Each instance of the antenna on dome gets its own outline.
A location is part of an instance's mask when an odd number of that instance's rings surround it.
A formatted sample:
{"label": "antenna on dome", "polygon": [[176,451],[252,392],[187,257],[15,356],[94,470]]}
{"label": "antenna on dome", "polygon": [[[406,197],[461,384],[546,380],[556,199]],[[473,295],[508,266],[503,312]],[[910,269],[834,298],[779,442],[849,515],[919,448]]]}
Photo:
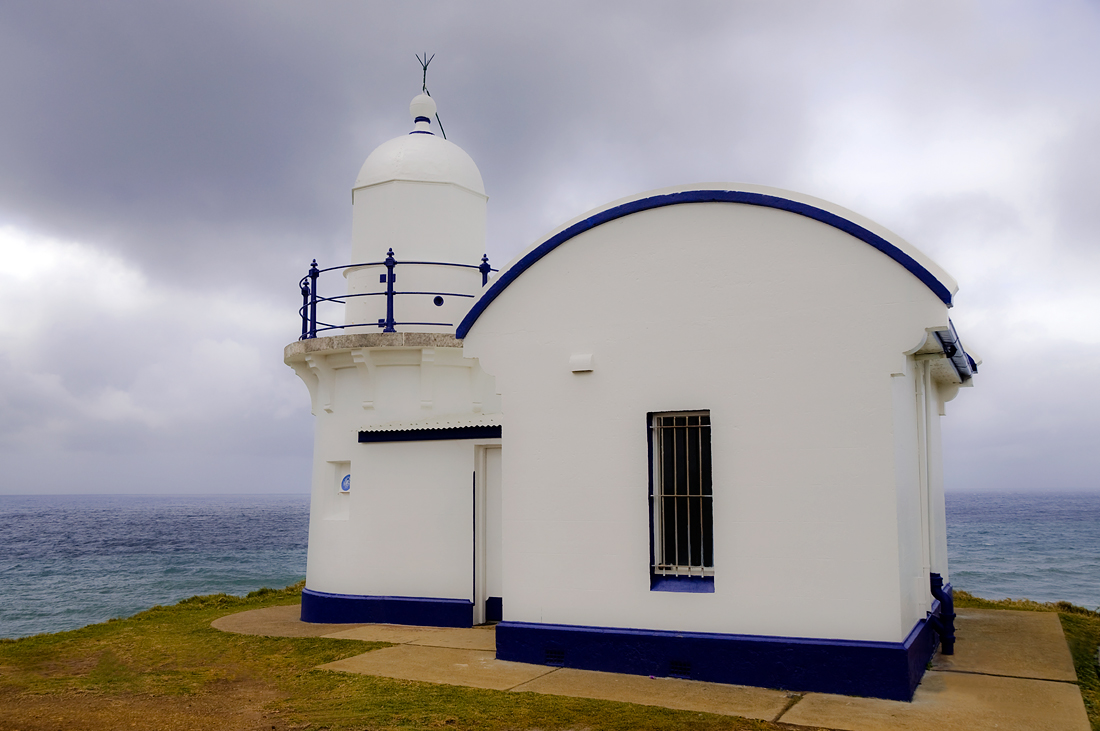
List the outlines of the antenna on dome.
{"label": "antenna on dome", "polygon": [[[422,58],[418,53],[416,56],[422,67],[423,74],[422,79],[422,89],[423,93],[430,97],[431,96],[426,85],[426,75],[428,66],[434,58],[434,53],[430,58],[425,51]],[[439,125],[443,138],[446,139],[446,135],[437,110],[435,115],[436,120]]]}

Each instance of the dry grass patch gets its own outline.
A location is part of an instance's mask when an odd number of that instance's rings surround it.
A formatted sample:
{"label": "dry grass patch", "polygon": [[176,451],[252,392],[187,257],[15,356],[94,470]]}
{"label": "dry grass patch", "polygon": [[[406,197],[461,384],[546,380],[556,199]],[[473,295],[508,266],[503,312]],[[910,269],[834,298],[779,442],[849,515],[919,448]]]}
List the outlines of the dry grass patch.
{"label": "dry grass patch", "polygon": [[235,612],[300,602],[301,584],[282,590],[263,590],[242,598],[223,595],[193,597],[171,607],[155,607],[132,617],[89,626],[75,631],[0,642],[0,730],[153,728],[160,729],[356,729],[588,729],[729,730],[776,731],[785,725],[621,703],[522,693],[510,693],[329,672],[314,669],[319,665],[381,647],[386,644],[319,638],[282,638],[224,633],[209,627],[212,620]]}

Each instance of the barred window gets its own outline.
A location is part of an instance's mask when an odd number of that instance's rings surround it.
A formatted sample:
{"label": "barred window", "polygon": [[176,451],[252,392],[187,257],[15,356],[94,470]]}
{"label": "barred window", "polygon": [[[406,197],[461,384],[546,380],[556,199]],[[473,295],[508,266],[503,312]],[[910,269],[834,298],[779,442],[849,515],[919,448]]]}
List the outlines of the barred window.
{"label": "barred window", "polygon": [[713,576],[713,508],[710,421],[709,411],[672,412],[651,414],[652,495],[654,574],[662,575]]}

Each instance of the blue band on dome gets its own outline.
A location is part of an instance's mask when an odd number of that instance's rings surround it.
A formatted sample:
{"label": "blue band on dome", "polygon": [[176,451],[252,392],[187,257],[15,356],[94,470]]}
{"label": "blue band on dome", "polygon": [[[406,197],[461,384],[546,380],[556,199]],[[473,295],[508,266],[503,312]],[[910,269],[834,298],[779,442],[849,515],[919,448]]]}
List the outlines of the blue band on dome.
{"label": "blue band on dome", "polygon": [[410,135],[413,134],[425,134],[435,136],[433,135],[435,134],[430,131],[422,130],[416,130],[409,133]]}
{"label": "blue band on dome", "polygon": [[425,122],[430,124],[432,120],[428,117],[421,116],[417,116],[414,121],[414,123]]}
{"label": "blue band on dome", "polygon": [[729,202],[773,208],[804,216],[841,230],[870,245],[891,258],[915,276],[949,307],[953,304],[951,291],[922,265],[896,246],[877,234],[841,216],[805,203],[777,196],[747,191],[727,190],[690,190],[637,199],[599,212],[572,225],[547,239],[530,251],[511,267],[501,273],[490,287],[474,304],[456,330],[456,338],[464,338],[478,318],[499,294],[523,273],[549,252],[576,236],[610,221],[643,211],[672,205],[707,202]]}

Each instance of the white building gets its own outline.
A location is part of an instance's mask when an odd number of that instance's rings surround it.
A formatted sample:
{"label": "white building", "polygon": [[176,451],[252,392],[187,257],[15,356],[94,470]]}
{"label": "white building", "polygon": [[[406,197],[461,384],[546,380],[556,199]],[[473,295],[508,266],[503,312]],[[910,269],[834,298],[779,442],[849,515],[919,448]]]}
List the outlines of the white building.
{"label": "white building", "polygon": [[[484,243],[484,191],[475,164],[454,145],[429,134],[430,99],[417,97],[414,134],[383,144],[365,162],[354,192],[353,260],[378,262],[392,246],[400,286],[386,282],[386,266],[349,267],[347,311],[346,334],[303,339],[287,347],[286,359],[309,386],[317,422],[309,552],[303,620],[462,625],[495,619],[499,659],[764,686],[909,699],[938,641],[931,580],[948,578],[938,416],[977,369],[947,318],[956,282],[921,252],[875,223],[825,201],[761,186],[706,184],[643,193],[582,215],[529,248],[482,288],[477,265]],[[400,264],[407,260],[457,262],[470,268]],[[429,294],[382,296],[385,288]]]}
{"label": "white building", "polygon": [[[308,621],[346,621],[468,626],[491,619],[499,619],[500,585],[500,400],[492,380],[463,351],[454,329],[482,286],[486,198],[480,173],[465,151],[428,131],[435,104],[423,94],[411,103],[415,131],[378,147],[366,160],[354,185],[352,261],[367,265],[341,267],[347,286],[329,285],[333,294],[348,293],[342,324],[359,326],[331,328],[287,346],[284,358],[308,386],[316,420],[310,531],[303,616]],[[485,534],[497,547],[489,552],[480,541],[477,571],[478,597],[474,602],[474,505],[471,483],[475,468],[481,478],[479,510],[493,512],[492,530]],[[466,266],[419,264],[407,262],[449,262]]]}

